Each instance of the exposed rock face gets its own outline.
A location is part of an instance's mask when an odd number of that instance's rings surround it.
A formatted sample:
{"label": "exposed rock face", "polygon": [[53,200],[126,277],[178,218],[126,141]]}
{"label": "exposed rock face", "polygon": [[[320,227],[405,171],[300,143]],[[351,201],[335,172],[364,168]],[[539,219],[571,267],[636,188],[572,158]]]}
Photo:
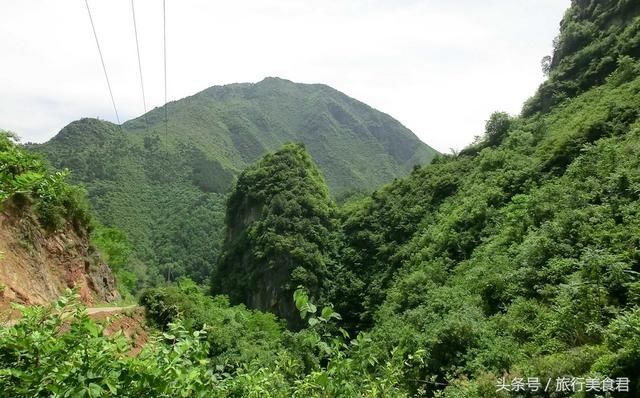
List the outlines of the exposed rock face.
{"label": "exposed rock face", "polygon": [[88,305],[98,302],[110,302],[120,298],[113,276],[109,268],[89,244],[88,235],[82,236],[69,225],[54,233],[46,233],[31,214],[25,213],[17,215],[10,210],[0,214],[0,276],[0,302],[16,302],[24,304],[41,304],[53,301],[63,294],[66,288],[77,288],[83,302]]}

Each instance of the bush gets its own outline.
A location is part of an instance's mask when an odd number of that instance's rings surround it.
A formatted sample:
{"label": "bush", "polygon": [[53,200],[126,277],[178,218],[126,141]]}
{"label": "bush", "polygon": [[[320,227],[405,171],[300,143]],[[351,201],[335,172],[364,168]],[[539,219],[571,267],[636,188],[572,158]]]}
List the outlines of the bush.
{"label": "bush", "polygon": [[0,130],[0,207],[11,198],[25,206],[35,204],[35,212],[42,226],[49,231],[54,231],[63,227],[66,222],[70,222],[78,233],[84,234],[90,224],[91,218],[88,201],[84,189],[68,184],[69,171],[65,171],[52,173],[48,172],[41,158],[17,146],[15,142],[16,138],[14,134]]}

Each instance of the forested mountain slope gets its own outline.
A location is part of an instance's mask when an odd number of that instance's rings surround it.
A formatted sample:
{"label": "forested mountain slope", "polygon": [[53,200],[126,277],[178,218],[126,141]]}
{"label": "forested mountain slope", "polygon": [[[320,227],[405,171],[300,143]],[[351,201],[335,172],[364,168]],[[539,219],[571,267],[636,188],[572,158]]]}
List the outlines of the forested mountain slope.
{"label": "forested mountain slope", "polygon": [[574,1],[562,24],[548,79],[517,118],[497,112],[487,121],[485,136],[459,154],[443,156],[409,176],[380,189],[370,197],[342,208],[345,243],[341,262],[348,271],[338,278],[346,282],[334,302],[355,328],[370,328],[381,353],[399,349],[408,356],[420,351],[422,364],[405,374],[414,392],[429,387],[419,380],[436,381],[451,397],[493,396],[498,377],[600,377],[630,377],[634,397],[640,388],[640,221],[640,9],[635,1]]}
{"label": "forested mountain slope", "polygon": [[[373,325],[375,340],[381,342],[382,352],[398,345],[408,353],[425,350],[425,365],[410,378],[417,380],[437,374],[439,382],[453,384],[452,389],[477,391],[482,383],[487,390],[504,371],[513,377],[535,375],[588,377],[600,374],[622,377],[637,374],[639,361],[640,305],[638,273],[640,269],[640,132],[638,121],[640,79],[636,78],[617,87],[612,83],[589,91],[540,118],[512,120],[500,146],[481,149],[477,155],[441,159],[401,182],[382,190],[354,211],[345,213],[345,235],[350,241],[343,262],[353,265],[351,278],[359,282],[344,288],[361,285],[339,311],[363,304],[361,326]],[[466,378],[475,380],[469,387]]]}
{"label": "forested mountain slope", "polygon": [[[105,224],[125,231],[136,248],[139,277],[155,279],[187,275],[201,282],[207,278],[219,252],[224,210],[224,198],[238,172],[263,155],[287,142],[302,142],[319,166],[333,194],[339,196],[355,191],[369,191],[409,172],[415,164],[427,164],[435,154],[434,150],[421,142],[412,132],[390,117],[325,85],[298,84],[278,78],[268,78],[256,84],[236,84],[212,87],[197,94],[167,105],[169,128],[165,131],[164,120],[165,108],[158,108],[120,127],[100,120],[86,119],[71,123],[47,143],[32,147],[44,154],[56,168],[70,168],[73,180],[87,188],[94,209]],[[141,263],[152,265],[145,271]]]}

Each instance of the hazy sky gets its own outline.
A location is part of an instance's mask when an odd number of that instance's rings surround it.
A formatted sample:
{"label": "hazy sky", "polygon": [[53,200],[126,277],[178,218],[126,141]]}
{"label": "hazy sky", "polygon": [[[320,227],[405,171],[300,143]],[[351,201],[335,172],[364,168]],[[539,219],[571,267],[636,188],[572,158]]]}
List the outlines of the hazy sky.
{"label": "hazy sky", "polygon": [[[426,142],[442,152],[464,147],[483,131],[484,122],[494,109],[515,113],[543,80],[539,60],[551,51],[551,43],[570,0],[233,0],[223,1],[167,0],[168,100],[180,99],[211,86],[239,82],[257,82],[270,75],[305,83],[325,83],[398,119]],[[0,128],[15,130],[26,141],[42,142],[50,138],[68,123],[84,116],[115,120],[84,0],[1,0],[0,5]],[[89,0],[121,121],[143,114],[130,0]],[[135,5],[148,109],[164,104],[162,50],[162,0],[136,0]]]}

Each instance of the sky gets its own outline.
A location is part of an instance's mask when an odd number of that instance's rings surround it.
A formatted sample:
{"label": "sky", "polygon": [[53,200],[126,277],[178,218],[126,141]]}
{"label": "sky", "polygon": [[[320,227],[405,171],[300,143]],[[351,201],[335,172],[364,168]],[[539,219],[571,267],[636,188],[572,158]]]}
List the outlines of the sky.
{"label": "sky", "polygon": [[[167,48],[167,88],[169,101],[192,95],[211,86],[240,82],[257,82],[270,75],[302,83],[325,83],[394,117],[424,141],[441,152],[464,148],[483,132],[484,124],[493,110],[518,114],[524,102],[544,79],[540,65],[542,57],[551,53],[552,41],[570,0],[166,0]],[[116,121],[84,0],[3,0],[0,4],[0,128],[16,131],[24,142],[45,142],[70,122],[86,116]],[[121,122],[144,114],[130,0],[88,0]],[[164,104],[163,21],[162,0],[134,0],[147,110]]]}

